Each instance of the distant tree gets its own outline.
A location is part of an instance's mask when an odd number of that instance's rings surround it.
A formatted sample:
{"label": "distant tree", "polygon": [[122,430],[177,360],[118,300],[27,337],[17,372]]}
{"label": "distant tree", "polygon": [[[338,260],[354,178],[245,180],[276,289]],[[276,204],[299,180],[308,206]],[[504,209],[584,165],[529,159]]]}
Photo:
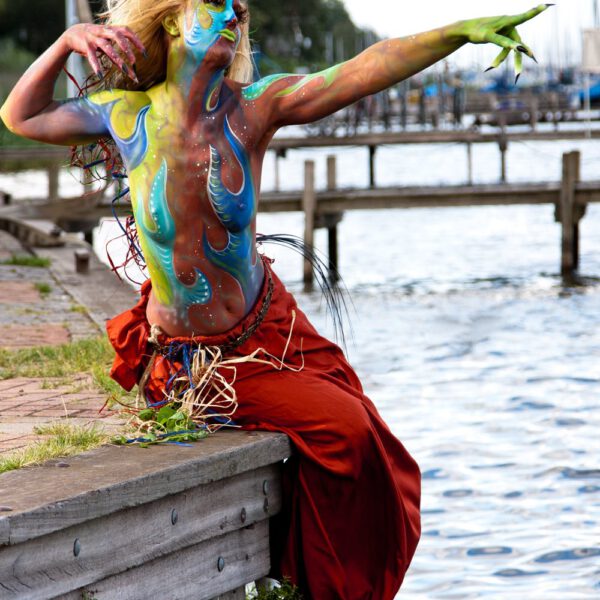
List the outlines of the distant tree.
{"label": "distant tree", "polygon": [[341,0],[303,0],[299,2],[282,4],[281,0],[250,0],[252,37],[261,53],[266,56],[266,71],[276,68],[289,70],[302,65],[312,70],[349,58],[361,49],[364,32],[354,25]]}
{"label": "distant tree", "polygon": [[[294,70],[300,68],[314,70],[350,57],[363,47],[364,33],[353,24],[341,0],[303,0],[296,2],[277,0],[249,0],[251,12],[251,32],[258,52],[257,57],[263,74],[278,70]],[[38,55],[56,40],[65,27],[65,0],[26,0],[19,2],[12,0],[0,0],[0,38],[10,38],[21,47]],[[104,6],[104,0],[90,0],[90,6],[96,15]]]}
{"label": "distant tree", "polygon": [[44,51],[64,30],[65,18],[65,0],[26,0],[19,2],[12,0],[0,0],[0,37],[11,38],[22,47],[38,55]]}

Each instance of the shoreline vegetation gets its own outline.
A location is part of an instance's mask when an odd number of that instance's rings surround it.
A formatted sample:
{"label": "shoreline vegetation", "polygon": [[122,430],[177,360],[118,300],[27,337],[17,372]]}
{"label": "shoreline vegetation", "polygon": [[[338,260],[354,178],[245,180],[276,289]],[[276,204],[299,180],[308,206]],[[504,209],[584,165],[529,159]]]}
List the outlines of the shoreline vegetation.
{"label": "shoreline vegetation", "polygon": [[0,381],[18,377],[40,378],[44,380],[46,386],[51,387],[73,383],[74,387],[81,384],[81,376],[87,376],[91,386],[105,394],[110,405],[133,398],[132,394],[125,391],[108,375],[113,358],[114,352],[107,338],[100,336],[53,347],[46,346],[17,350],[0,349]]}
{"label": "shoreline vegetation", "polygon": [[94,423],[87,425],[78,425],[70,423],[67,418],[60,421],[56,421],[34,428],[34,433],[40,437],[39,441],[20,449],[10,452],[4,457],[0,457],[0,474],[30,466],[39,465],[53,459],[68,458],[99,447],[110,442],[112,436],[101,427]]}
{"label": "shoreline vegetation", "polygon": [[[113,350],[106,337],[96,337],[53,347],[49,346],[18,350],[0,349],[0,381],[20,377],[41,379],[43,388],[49,389],[66,385],[74,393],[88,386],[106,395],[106,406],[111,408],[119,404],[133,401],[134,395],[125,391],[108,376],[113,357]],[[39,435],[39,440],[25,447],[9,452],[0,458],[0,474],[8,471],[42,463],[48,460],[73,456],[109,443],[115,436],[115,431],[109,432],[99,423],[80,424],[72,422],[66,417],[34,428],[34,434]],[[123,431],[128,430],[124,420]]]}

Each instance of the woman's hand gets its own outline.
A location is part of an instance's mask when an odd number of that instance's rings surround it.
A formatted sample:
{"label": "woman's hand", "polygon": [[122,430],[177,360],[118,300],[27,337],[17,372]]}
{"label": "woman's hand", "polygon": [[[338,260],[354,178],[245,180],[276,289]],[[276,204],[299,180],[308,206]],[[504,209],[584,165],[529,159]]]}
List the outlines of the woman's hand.
{"label": "woman's hand", "polygon": [[503,49],[487,70],[495,69],[506,60],[513,50],[515,54],[515,71],[517,81],[522,71],[522,55],[525,54],[535,61],[535,57],[531,49],[523,43],[516,27],[532,19],[548,9],[552,4],[542,4],[526,12],[518,15],[483,18],[468,20],[459,22],[453,27],[452,35],[457,36],[463,41],[477,44],[490,43],[496,44]]}
{"label": "woman's hand", "polygon": [[86,57],[92,68],[98,77],[102,77],[102,70],[99,55],[103,54],[127,76],[138,83],[135,71],[136,58],[134,49],[145,55],[146,51],[140,39],[129,29],[125,27],[111,27],[86,23],[72,26],[63,34],[63,38],[70,49],[75,52]]}

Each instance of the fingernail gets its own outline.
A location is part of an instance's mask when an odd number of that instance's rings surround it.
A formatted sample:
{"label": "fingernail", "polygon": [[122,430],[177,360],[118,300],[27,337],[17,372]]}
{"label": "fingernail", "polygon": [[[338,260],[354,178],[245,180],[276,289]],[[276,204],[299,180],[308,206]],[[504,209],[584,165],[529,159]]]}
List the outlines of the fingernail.
{"label": "fingernail", "polygon": [[149,57],[147,50],[144,49],[142,53],[143,57],[146,59],[150,58]]}
{"label": "fingernail", "polygon": [[95,71],[96,76],[100,79],[104,78],[103,77],[102,71],[98,69],[98,70]]}
{"label": "fingernail", "polygon": [[129,76],[130,75],[130,71],[127,65],[122,65],[122,67],[121,68],[124,74]]}

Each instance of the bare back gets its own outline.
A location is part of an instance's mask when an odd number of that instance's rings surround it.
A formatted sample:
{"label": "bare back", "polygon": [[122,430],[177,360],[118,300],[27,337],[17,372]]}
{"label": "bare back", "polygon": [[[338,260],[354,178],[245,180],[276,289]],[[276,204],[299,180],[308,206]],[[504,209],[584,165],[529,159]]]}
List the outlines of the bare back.
{"label": "bare back", "polygon": [[171,336],[209,335],[226,331],[239,322],[253,306],[264,277],[262,263],[257,257],[255,241],[257,203],[262,162],[268,140],[261,139],[260,125],[253,120],[251,109],[244,110],[238,85],[227,81],[214,101],[209,95],[191,106],[162,84],[144,92],[111,91],[94,95],[88,100],[103,112],[110,132],[122,155],[128,170],[132,203],[142,249],[153,285],[147,318]]}

